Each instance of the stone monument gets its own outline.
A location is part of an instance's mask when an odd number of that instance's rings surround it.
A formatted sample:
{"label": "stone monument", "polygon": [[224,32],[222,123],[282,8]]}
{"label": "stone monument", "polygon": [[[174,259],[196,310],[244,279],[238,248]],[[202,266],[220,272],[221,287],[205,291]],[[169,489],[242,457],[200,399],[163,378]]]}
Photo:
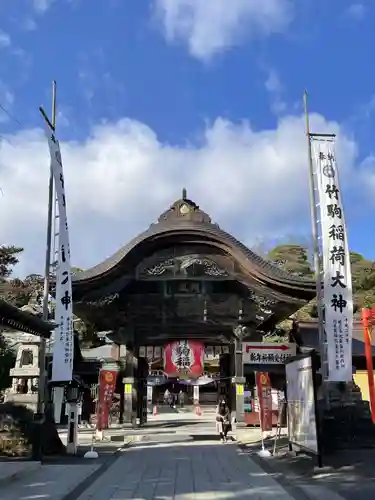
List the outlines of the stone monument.
{"label": "stone monument", "polygon": [[33,335],[23,334],[22,343],[18,346],[15,367],[10,370],[10,375],[12,378],[12,384],[5,394],[5,402],[12,402],[16,404],[24,405],[32,411],[36,413],[37,405],[38,391],[39,369],[38,357],[39,355],[39,338]]}

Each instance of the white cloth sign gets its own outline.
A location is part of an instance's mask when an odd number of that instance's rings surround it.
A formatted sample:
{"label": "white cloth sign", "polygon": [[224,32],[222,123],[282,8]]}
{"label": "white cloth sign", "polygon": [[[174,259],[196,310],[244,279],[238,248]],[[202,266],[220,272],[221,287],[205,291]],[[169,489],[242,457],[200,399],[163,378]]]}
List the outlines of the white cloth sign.
{"label": "white cloth sign", "polygon": [[69,239],[63,169],[59,143],[52,131],[46,125],[46,132],[51,158],[51,167],[54,179],[58,205],[59,217],[59,251],[56,275],[56,297],[55,320],[57,327],[54,332],[52,374],[52,381],[57,382],[70,382],[72,378],[74,347],[72,293],[72,283],[71,272]]}
{"label": "white cloth sign", "polygon": [[352,342],[353,320],[353,301],[351,268],[347,234],[340,186],[333,138],[312,138],[313,159],[315,163],[318,195],[320,207],[324,283],[323,296],[325,327],[327,343],[328,381],[341,382],[352,381]]}
{"label": "white cloth sign", "polygon": [[308,450],[316,454],[319,453],[317,428],[316,424],[315,401],[313,377],[311,357],[305,357],[286,364],[287,399],[288,401],[288,430],[289,440],[303,449]]}

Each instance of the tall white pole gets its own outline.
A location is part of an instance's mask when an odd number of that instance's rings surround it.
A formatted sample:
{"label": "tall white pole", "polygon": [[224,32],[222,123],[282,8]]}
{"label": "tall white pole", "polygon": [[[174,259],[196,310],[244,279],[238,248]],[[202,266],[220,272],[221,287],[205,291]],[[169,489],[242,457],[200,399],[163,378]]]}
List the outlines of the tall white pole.
{"label": "tall white pole", "polygon": [[[45,259],[44,281],[43,304],[43,319],[47,322],[49,315],[50,268],[51,260],[52,225],[53,204],[54,198],[54,189],[52,168],[50,168],[48,199],[47,226],[46,248]],[[39,377],[37,411],[40,414],[44,413],[45,408],[46,390],[46,383],[47,379],[46,372],[46,340],[42,337],[40,338],[39,357],[39,368],[40,372]],[[51,128],[55,131],[56,119],[56,81],[52,81],[52,116],[50,122]]]}
{"label": "tall white pole", "polygon": [[324,348],[324,330],[322,308],[323,305],[322,296],[321,263],[319,253],[319,247],[317,225],[317,221],[318,221],[316,204],[317,202],[314,191],[314,172],[312,154],[312,150],[310,132],[310,127],[308,109],[308,97],[306,89],[304,92],[304,108],[306,128],[306,134],[308,146],[309,183],[310,213],[311,211],[311,224],[313,243],[313,248],[314,268],[316,280],[316,286],[317,304],[319,327],[319,342],[322,351]]}

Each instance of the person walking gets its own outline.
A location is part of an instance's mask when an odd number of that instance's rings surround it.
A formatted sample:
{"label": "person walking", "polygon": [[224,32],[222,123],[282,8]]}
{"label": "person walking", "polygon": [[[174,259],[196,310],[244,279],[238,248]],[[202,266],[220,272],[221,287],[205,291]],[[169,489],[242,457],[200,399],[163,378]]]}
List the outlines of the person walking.
{"label": "person walking", "polygon": [[170,401],[171,395],[169,390],[167,389],[166,388],[164,395],[164,404],[166,405],[170,405]]}
{"label": "person walking", "polygon": [[221,440],[221,442],[226,443],[227,441],[227,435],[231,427],[230,418],[230,410],[224,398],[219,403],[217,407],[216,414],[216,428]]}
{"label": "person walking", "polygon": [[180,390],[178,398],[179,398],[180,409],[181,408],[185,407],[184,406],[185,397],[185,393],[181,390]]}

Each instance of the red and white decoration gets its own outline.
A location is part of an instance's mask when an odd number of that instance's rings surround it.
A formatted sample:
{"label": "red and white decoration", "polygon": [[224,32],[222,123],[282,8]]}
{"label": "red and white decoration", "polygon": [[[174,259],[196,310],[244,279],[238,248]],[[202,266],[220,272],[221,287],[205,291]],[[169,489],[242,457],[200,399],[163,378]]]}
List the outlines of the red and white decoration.
{"label": "red and white decoration", "polygon": [[167,376],[171,377],[198,378],[203,374],[204,364],[204,344],[196,341],[185,340],[167,343],[164,349],[164,371]]}

